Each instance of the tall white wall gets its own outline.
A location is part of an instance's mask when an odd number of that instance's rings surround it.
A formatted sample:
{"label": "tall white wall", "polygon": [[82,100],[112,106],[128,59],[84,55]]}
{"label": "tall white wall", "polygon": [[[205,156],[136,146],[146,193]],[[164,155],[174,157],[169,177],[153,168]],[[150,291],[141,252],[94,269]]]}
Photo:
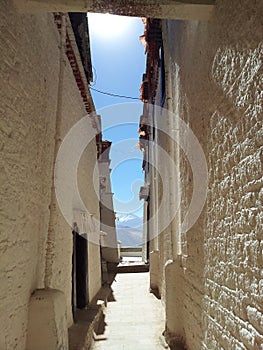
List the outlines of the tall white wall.
{"label": "tall white wall", "polygon": [[[170,295],[167,307],[181,315],[182,329],[174,328],[184,340],[188,349],[259,349],[263,346],[262,271],[262,149],[263,145],[262,122],[262,27],[261,15],[263,11],[263,4],[259,1],[252,3],[248,1],[230,2],[222,0],[217,2],[211,22],[196,22],[164,21],[164,37],[167,41],[165,47],[166,63],[171,73],[172,82],[171,91],[166,92],[168,97],[172,96],[174,102],[179,93],[178,105],[172,107],[191,128],[202,146],[207,160],[209,175],[207,199],[203,212],[193,227],[185,234],[181,234],[181,256],[172,256],[179,264],[180,273],[176,274],[177,284],[174,288],[174,296]],[[192,170],[183,152],[180,152],[180,185],[182,190],[181,213],[182,222],[188,210],[194,185]],[[159,243],[161,266],[160,271],[163,299],[167,303],[166,292],[171,293],[176,278],[165,281],[162,272],[166,261],[171,255],[171,238],[168,231],[160,234]],[[173,237],[177,239],[178,232],[172,231]],[[179,71],[179,85],[176,75]]]}
{"label": "tall white wall", "polygon": [[[56,288],[64,292],[67,305],[67,320],[68,326],[72,323],[71,304],[72,235],[71,228],[60,213],[57,203],[51,207],[52,166],[54,158],[54,145],[58,100],[58,95],[62,100],[61,121],[61,137],[63,138],[72,126],[81,118],[87,114],[67,57],[64,57],[64,75],[63,86],[59,92],[60,56],[60,37],[52,14],[30,15],[22,15],[17,13],[9,1],[2,0],[1,5],[1,20],[0,51],[1,63],[0,76],[1,112],[0,128],[1,138],[1,200],[0,212],[1,228],[0,251],[0,276],[1,280],[0,293],[0,325],[1,329],[0,342],[0,349],[24,349],[27,335],[28,305],[31,293],[36,289],[44,287],[46,255],[48,228],[52,233],[52,239],[49,243],[51,267],[48,271],[49,287]],[[80,166],[80,180],[85,188],[82,194],[89,202],[92,198],[94,214],[98,216],[99,211],[98,200],[89,187],[90,172],[95,160],[90,154],[96,154],[96,146],[94,142],[83,156]],[[90,272],[93,288],[90,292],[93,296],[99,287],[100,269]],[[93,249],[92,266],[99,266],[99,247]],[[53,212],[53,220],[49,228],[50,212]]]}

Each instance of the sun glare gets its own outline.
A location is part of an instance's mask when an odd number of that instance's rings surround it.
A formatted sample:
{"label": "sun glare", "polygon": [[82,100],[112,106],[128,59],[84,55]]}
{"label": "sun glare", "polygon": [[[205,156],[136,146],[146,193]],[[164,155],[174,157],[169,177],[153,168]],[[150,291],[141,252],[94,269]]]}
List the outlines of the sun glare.
{"label": "sun glare", "polygon": [[94,33],[94,34],[98,36],[110,38],[111,37],[118,37],[125,33],[130,26],[131,22],[129,17],[113,15],[108,14],[88,13],[88,18],[90,31]]}

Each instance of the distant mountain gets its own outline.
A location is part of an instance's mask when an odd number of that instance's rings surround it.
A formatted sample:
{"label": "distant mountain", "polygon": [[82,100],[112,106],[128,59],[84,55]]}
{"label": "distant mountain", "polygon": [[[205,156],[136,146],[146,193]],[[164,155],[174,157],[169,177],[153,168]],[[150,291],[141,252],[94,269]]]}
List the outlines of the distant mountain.
{"label": "distant mountain", "polygon": [[127,228],[125,227],[134,228],[137,230],[141,230],[142,232],[143,226],[143,218],[141,217],[139,217],[133,214],[127,214],[129,215],[122,216],[117,219],[119,220],[116,220],[116,226],[122,228]]}
{"label": "distant mountain", "polygon": [[141,246],[142,244],[143,221],[143,218],[137,216],[132,214],[130,214],[120,217],[116,220],[116,224],[117,238],[122,243],[120,244],[124,247],[135,246]]}

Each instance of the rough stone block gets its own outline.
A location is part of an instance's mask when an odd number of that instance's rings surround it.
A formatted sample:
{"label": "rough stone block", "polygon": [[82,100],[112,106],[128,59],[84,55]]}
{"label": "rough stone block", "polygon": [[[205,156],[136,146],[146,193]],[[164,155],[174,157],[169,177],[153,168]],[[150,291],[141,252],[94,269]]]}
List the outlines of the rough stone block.
{"label": "rough stone block", "polygon": [[29,350],[68,350],[68,336],[66,312],[66,300],[64,295],[61,291],[52,289],[44,289],[42,290],[36,290],[32,295],[30,300],[29,311],[27,345],[26,349]]}
{"label": "rough stone block", "polygon": [[159,290],[159,282],[160,278],[159,271],[159,267],[160,261],[159,263],[160,258],[160,254],[159,250],[156,250],[150,253],[150,288],[153,290]]}

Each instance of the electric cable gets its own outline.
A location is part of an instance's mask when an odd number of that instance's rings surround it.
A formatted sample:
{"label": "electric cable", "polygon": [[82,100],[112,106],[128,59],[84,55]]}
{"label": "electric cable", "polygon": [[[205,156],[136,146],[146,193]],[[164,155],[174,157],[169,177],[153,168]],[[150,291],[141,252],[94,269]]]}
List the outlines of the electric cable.
{"label": "electric cable", "polygon": [[102,94],[107,95],[113,97],[123,98],[128,99],[136,100],[140,100],[140,98],[133,97],[121,95],[111,93],[102,91],[97,89],[96,89],[90,85],[89,87],[90,89]]}

